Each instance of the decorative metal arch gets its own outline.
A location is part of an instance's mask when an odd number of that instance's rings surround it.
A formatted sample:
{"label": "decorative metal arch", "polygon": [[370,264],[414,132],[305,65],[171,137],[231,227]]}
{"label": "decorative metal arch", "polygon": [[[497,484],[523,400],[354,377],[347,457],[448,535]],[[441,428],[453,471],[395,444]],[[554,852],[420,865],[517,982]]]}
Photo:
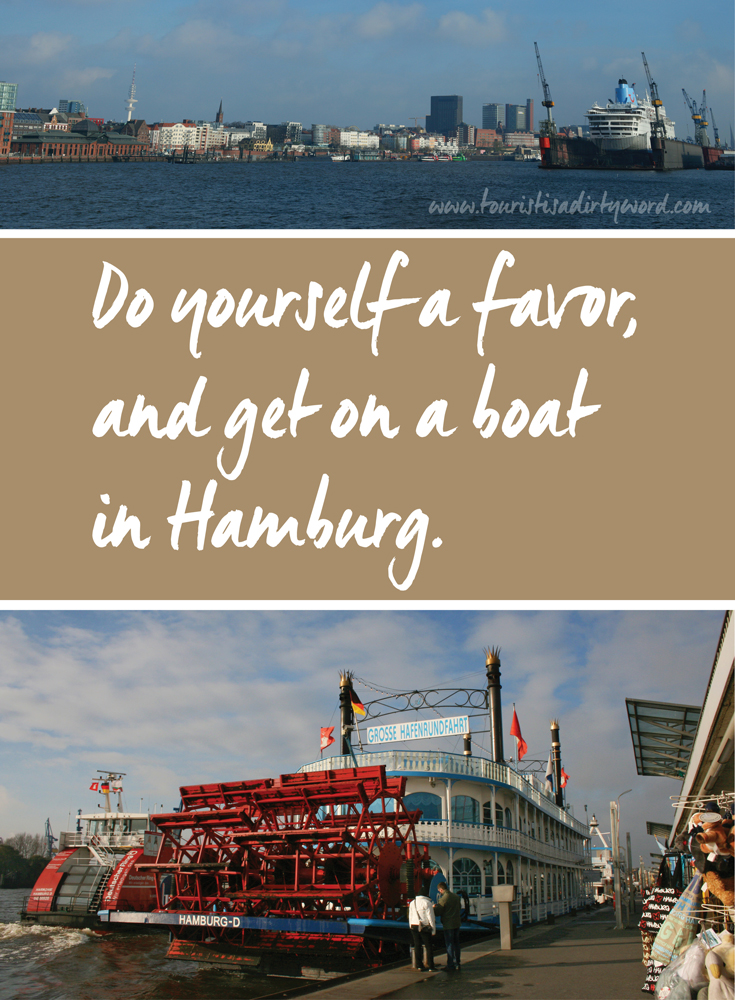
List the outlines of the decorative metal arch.
{"label": "decorative metal arch", "polygon": [[366,710],[365,721],[416,710],[444,710],[450,708],[475,709],[488,709],[488,697],[486,689],[441,688],[434,688],[424,691],[417,690],[386,695],[363,703]]}

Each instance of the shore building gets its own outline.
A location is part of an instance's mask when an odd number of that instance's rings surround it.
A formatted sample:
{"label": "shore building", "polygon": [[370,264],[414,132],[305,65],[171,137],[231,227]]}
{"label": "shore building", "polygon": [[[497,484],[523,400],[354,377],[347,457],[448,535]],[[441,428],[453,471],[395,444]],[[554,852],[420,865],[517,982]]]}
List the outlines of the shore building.
{"label": "shore building", "polygon": [[463,97],[458,95],[431,96],[431,113],[426,119],[426,132],[431,133],[439,133],[448,138],[455,135],[457,128],[463,119]]}

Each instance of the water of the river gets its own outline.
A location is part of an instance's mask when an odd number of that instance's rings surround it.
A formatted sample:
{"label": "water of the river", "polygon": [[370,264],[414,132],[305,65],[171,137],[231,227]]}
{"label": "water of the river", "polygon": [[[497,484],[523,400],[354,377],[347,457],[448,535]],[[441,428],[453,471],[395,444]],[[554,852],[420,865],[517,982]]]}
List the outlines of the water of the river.
{"label": "water of the river", "polygon": [[57,928],[28,927],[19,923],[19,912],[29,889],[0,889],[0,1000],[165,1000],[255,1000],[262,997],[280,997],[304,981],[268,978],[251,973],[222,971],[194,963],[166,960],[167,934],[99,934],[92,931]]}
{"label": "water of the river", "polygon": [[532,162],[345,162],[309,158],[294,162],[171,164],[164,163],[64,164],[0,166],[3,201],[0,229],[408,229],[442,231],[457,229],[472,232],[500,229],[555,229],[654,230],[733,229],[735,218],[735,192],[732,173],[694,170],[661,173],[578,170],[545,171]]}

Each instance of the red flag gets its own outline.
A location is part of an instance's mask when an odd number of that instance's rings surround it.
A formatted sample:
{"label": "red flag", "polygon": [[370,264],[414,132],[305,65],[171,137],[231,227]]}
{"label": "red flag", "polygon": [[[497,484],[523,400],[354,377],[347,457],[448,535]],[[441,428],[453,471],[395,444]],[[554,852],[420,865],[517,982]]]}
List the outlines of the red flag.
{"label": "red flag", "polygon": [[322,727],[320,730],[320,752],[327,748],[336,741],[332,735],[335,727]]}
{"label": "red flag", "polygon": [[517,744],[517,758],[520,761],[526,753],[528,748],[526,743],[523,739],[515,708],[514,710],[513,718],[510,730],[510,735],[516,736]]}
{"label": "red flag", "polygon": [[564,788],[569,780],[569,776],[562,767],[561,772],[561,787]]}
{"label": "red flag", "polygon": [[98,781],[94,781],[90,786],[90,790],[93,791],[98,791],[99,789],[99,783]]}

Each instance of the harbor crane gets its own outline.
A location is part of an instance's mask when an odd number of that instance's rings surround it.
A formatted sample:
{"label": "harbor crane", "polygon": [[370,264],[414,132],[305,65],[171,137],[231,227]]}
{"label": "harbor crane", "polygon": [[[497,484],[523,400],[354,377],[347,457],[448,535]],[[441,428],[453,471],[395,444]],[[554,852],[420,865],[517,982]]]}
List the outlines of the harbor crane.
{"label": "harbor crane", "polygon": [[652,135],[659,138],[665,138],[665,124],[661,116],[662,102],[659,97],[657,86],[652,77],[648,63],[644,52],[641,52],[647,79],[652,103],[655,109],[656,121],[651,123],[651,127]]}
{"label": "harbor crane", "polygon": [[721,148],[719,134],[712,108],[710,108],[710,114],[716,148]]}
{"label": "harbor crane", "polygon": [[685,89],[682,88],[684,99],[689,109],[694,125],[694,142],[703,146],[709,146],[709,141],[707,133],[707,127],[708,123],[705,119],[706,109],[706,91],[703,91],[701,108],[697,107],[696,101],[689,97]]}
{"label": "harbor crane", "polygon": [[551,98],[550,89],[545,77],[538,46],[536,42],[534,43],[540,78],[544,96],[542,104],[547,110],[547,119],[541,121],[539,128],[541,135],[549,137],[556,134],[556,127],[551,110],[554,106],[554,102]]}

